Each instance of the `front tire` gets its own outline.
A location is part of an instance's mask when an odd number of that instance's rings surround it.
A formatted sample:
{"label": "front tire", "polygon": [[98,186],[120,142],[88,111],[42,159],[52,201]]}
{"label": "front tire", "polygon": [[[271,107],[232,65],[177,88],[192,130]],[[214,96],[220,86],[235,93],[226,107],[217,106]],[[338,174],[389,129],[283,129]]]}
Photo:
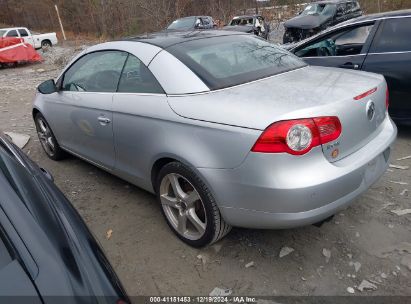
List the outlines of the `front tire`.
{"label": "front tire", "polygon": [[44,151],[49,158],[56,161],[63,159],[67,156],[66,155],[65,151],[61,149],[49,125],[44,117],[41,113],[37,113],[34,119],[37,132],[40,142]]}
{"label": "front tire", "polygon": [[171,162],[164,166],[159,172],[156,183],[156,188],[157,198],[162,207],[161,210],[169,226],[176,235],[183,241],[189,245],[197,248],[212,244],[225,236],[231,230],[231,226],[226,223],[222,217],[213,197],[208,188],[200,178],[188,167],[178,162]]}

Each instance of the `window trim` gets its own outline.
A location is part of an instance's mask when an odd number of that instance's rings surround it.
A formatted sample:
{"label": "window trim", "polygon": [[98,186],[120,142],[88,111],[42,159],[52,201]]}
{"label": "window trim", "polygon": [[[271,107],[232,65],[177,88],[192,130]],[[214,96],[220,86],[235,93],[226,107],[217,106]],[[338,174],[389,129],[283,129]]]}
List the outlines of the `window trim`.
{"label": "window trim", "polygon": [[[115,49],[109,48],[111,49],[98,50],[86,53],[79,57],[73,62],[68,66],[65,69],[61,75],[56,81],[56,85],[58,89],[58,92],[86,93],[103,94],[135,94],[143,96],[166,96],[165,90],[157,79],[151,71],[148,66],[144,64],[144,62],[137,56],[129,52],[124,50]],[[137,58],[140,62],[146,66],[153,75],[153,76],[157,81],[164,93],[138,93],[122,92],[118,92],[118,87],[120,82],[121,74],[118,81],[115,92],[98,92],[86,91],[82,92],[78,91],[68,91],[62,90],[65,75],[75,63],[76,63],[82,58],[90,54],[101,52],[106,52],[108,51],[113,51],[122,52],[127,54],[127,58],[124,62],[121,72],[123,71],[128,58],[131,55]]]}

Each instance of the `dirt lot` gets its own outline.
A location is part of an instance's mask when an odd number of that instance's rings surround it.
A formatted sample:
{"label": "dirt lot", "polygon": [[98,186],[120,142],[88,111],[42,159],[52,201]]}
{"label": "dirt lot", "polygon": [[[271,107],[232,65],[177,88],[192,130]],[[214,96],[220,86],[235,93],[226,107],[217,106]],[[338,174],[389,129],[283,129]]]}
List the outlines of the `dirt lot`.
{"label": "dirt lot", "polygon": [[[23,151],[54,175],[56,183],[73,203],[101,243],[115,269],[130,295],[208,295],[215,287],[228,288],[235,295],[348,295],[347,288],[353,287],[356,295],[411,295],[411,214],[401,216],[394,214],[392,210],[411,208],[411,169],[389,169],[379,182],[357,200],[353,205],[320,228],[312,226],[292,230],[274,231],[235,229],[223,240],[209,248],[198,250],[186,246],[172,234],[161,215],[159,206],[152,195],[74,157],[60,162],[53,162],[45,156],[38,141],[31,116],[31,103],[37,84],[58,74],[62,63],[80,49],[56,47],[44,55],[46,59],[44,63],[13,68],[0,69],[0,128],[6,131],[13,131],[30,135],[31,139]],[[411,166],[411,159],[399,161],[397,159],[411,154],[411,126],[399,126],[399,136],[394,148],[391,163],[404,166]],[[364,279],[375,285],[376,290],[360,292],[357,288]],[[286,245],[294,250],[280,259],[279,253]],[[105,237],[110,228],[113,232],[110,240]],[[399,184],[391,181],[407,183]]]}

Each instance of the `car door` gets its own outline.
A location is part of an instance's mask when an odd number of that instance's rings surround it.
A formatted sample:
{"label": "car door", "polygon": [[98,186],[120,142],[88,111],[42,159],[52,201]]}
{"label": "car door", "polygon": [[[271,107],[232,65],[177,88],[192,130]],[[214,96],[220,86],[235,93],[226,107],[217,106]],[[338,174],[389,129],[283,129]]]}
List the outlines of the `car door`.
{"label": "car door", "polygon": [[374,35],[377,24],[370,22],[348,26],[338,29],[312,40],[297,47],[293,52],[298,56],[303,58],[308,63],[312,65],[346,68],[347,69],[361,69],[363,63],[368,49]]}
{"label": "car door", "polygon": [[25,42],[31,44],[34,48],[34,41],[32,36],[30,36],[26,29],[22,28],[18,29],[21,39],[22,38],[23,38]]}
{"label": "car door", "polygon": [[113,116],[114,122],[113,126],[116,154],[116,162],[115,167],[117,175],[144,188],[145,187],[150,187],[144,184],[147,183],[147,172],[151,170],[150,166],[153,160],[153,155],[150,151],[155,147],[150,140],[156,132],[166,133],[162,129],[164,124],[158,123],[166,113],[169,114],[171,110],[168,104],[166,94],[156,79],[143,62],[139,60],[136,56],[129,54],[125,65],[121,75],[117,93],[114,94],[113,105]]}
{"label": "car door", "polygon": [[99,51],[84,55],[68,68],[58,82],[59,92],[45,96],[47,112],[45,116],[49,123],[60,145],[71,152],[107,169],[113,169],[115,159],[112,124],[113,118],[112,109],[113,93],[116,91],[121,72],[128,54],[120,51]]}
{"label": "car door", "polygon": [[390,112],[393,117],[399,119],[404,118],[411,118],[411,22],[411,16],[389,19],[384,20],[375,36],[363,66],[363,70],[378,73],[384,75],[388,85],[390,94]]}

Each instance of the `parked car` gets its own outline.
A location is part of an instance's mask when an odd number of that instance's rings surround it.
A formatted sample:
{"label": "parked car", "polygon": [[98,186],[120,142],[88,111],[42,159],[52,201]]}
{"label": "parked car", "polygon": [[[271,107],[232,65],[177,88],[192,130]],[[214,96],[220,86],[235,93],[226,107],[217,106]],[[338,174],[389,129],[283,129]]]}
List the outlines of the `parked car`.
{"label": "parked car", "polygon": [[269,24],[265,21],[263,16],[259,15],[248,15],[244,16],[237,16],[232,19],[228,25],[223,27],[224,30],[237,31],[247,33],[252,33],[265,39],[268,39],[270,30]]}
{"label": "parked car", "polygon": [[44,48],[50,47],[58,43],[57,37],[55,32],[51,33],[40,34],[32,32],[24,27],[17,27],[13,28],[4,28],[0,29],[0,37],[8,37],[23,38],[25,42],[31,44],[35,49]]}
{"label": "parked car", "polygon": [[390,115],[397,120],[411,120],[411,40],[411,10],[406,10],[365,16],[345,22],[323,33],[290,47],[290,51],[303,58],[308,64],[344,68],[378,73],[384,75],[390,90]]}
{"label": "parked car", "polygon": [[316,34],[330,26],[340,23],[349,19],[355,18],[363,15],[358,0],[328,0],[326,1],[320,1],[308,4],[302,12],[301,12],[295,17],[289,20],[284,23],[285,31],[283,39],[283,43],[291,43],[300,41]]}
{"label": "parked car", "polygon": [[6,300],[10,296],[8,302],[29,303],[56,303],[58,297],[58,302],[73,303],[75,297],[77,303],[127,303],[129,300],[121,284],[100,247],[75,209],[55,185],[51,176],[46,170],[40,168],[0,132],[0,297]]}
{"label": "parked car", "polygon": [[384,173],[397,131],[387,112],[386,83],[382,75],[321,67],[312,67],[280,47],[250,34],[214,30],[200,32],[166,33],[95,45],[79,54],[63,71],[56,81],[48,80],[40,85],[34,101],[33,116],[44,151],[51,159],[58,160],[69,152],[156,195],[168,224],[178,237],[190,245],[199,247],[215,242],[229,232],[231,226],[254,228],[287,228],[319,222],[345,207],[369,187]]}
{"label": "parked car", "polygon": [[166,31],[184,31],[204,29],[211,29],[216,28],[216,25],[212,17],[208,16],[188,16],[190,17],[186,17],[178,19],[172,22],[166,29]]}

